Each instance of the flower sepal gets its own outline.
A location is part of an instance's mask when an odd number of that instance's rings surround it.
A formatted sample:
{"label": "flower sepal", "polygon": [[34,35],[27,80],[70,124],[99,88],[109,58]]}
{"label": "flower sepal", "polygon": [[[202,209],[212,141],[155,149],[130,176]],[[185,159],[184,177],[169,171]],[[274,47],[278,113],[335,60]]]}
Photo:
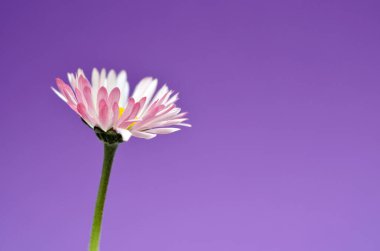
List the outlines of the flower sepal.
{"label": "flower sepal", "polygon": [[122,135],[117,132],[113,129],[109,129],[108,131],[105,131],[98,127],[94,127],[94,132],[95,130],[96,135],[99,139],[105,143],[112,145],[113,144],[123,143],[123,139]]}

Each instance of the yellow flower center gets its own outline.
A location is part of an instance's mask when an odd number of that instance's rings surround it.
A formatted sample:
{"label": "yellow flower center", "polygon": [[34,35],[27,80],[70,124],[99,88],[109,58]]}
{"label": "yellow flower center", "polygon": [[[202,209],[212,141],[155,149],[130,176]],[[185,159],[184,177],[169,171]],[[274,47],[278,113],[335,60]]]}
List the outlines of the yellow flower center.
{"label": "yellow flower center", "polygon": [[119,108],[119,119],[121,117],[125,110],[124,108],[120,107]]}
{"label": "yellow flower center", "polygon": [[[124,108],[119,107],[119,119],[121,117],[125,110]],[[126,129],[128,130],[132,129],[132,127],[137,123],[135,122],[131,123]],[[137,119],[137,117],[134,118]]]}

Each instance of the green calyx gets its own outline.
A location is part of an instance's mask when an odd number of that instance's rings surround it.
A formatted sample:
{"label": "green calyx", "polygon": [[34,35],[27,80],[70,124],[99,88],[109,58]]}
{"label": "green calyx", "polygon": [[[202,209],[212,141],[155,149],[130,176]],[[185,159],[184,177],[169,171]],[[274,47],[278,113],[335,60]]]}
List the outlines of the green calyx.
{"label": "green calyx", "polygon": [[100,128],[98,127],[94,127],[94,130],[98,138],[105,143],[110,144],[110,145],[115,144],[122,143],[123,141],[123,140],[122,136],[113,129],[109,129],[108,131],[104,131]]}

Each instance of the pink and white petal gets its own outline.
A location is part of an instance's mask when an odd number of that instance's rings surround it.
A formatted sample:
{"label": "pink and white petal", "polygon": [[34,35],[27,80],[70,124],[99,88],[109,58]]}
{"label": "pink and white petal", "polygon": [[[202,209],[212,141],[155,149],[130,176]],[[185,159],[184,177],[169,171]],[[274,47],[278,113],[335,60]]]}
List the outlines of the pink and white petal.
{"label": "pink and white petal", "polygon": [[100,88],[97,94],[97,102],[99,106],[101,100],[108,100],[108,94],[107,89],[104,86],[100,87]]}
{"label": "pink and white petal", "polygon": [[188,114],[188,112],[183,112],[173,117],[175,119],[182,118]]}
{"label": "pink and white petal", "polygon": [[138,122],[142,120],[138,119],[128,119],[126,120],[125,120],[121,123],[120,123],[119,127],[122,128],[127,128],[132,124],[134,124],[133,128],[135,128],[135,124],[137,124],[134,122]]}
{"label": "pink and white petal", "polygon": [[109,105],[113,105],[116,101],[118,104],[120,97],[120,89],[117,87],[115,87],[110,93],[108,99],[108,103]]}
{"label": "pink and white petal", "polygon": [[130,119],[123,121],[125,122],[129,122],[130,123],[142,121],[141,119],[136,118],[134,119]]}
{"label": "pink and white petal", "polygon": [[161,87],[155,95],[146,106],[142,112],[143,113],[147,112],[148,110],[152,109],[156,106],[161,104],[160,99],[164,96],[166,95],[169,90],[167,86],[166,87],[166,83],[165,85]]}
{"label": "pink and white petal", "polygon": [[51,87],[51,88],[55,94],[65,102],[67,102],[67,100],[62,93],[61,93],[53,87]]}
{"label": "pink and white petal", "polygon": [[119,127],[126,128],[131,124],[130,120],[136,119],[137,114],[141,106],[140,107],[140,103],[136,103],[133,107],[131,113],[130,111],[130,115],[123,120],[119,120]]}
{"label": "pink and white petal", "polygon": [[110,118],[110,112],[107,103],[103,98],[99,103],[99,121],[100,125],[99,126],[105,131],[107,131],[109,129],[110,121],[109,116]]}
{"label": "pink and white petal", "polygon": [[78,103],[82,103],[84,104],[86,103],[84,99],[84,97],[80,89],[79,91],[79,88],[75,88],[75,93]]}
{"label": "pink and white petal", "polygon": [[140,102],[136,103],[133,107],[131,112],[127,119],[132,119],[136,118],[137,114],[139,111],[141,107],[140,103],[138,103]]}
{"label": "pink and white petal", "polygon": [[138,117],[142,117],[141,116],[144,111],[144,107],[146,107],[147,99],[148,98],[144,97],[139,101],[140,105],[140,109],[141,108],[136,116]]}
{"label": "pink and white petal", "polygon": [[139,131],[132,131],[132,134],[134,137],[147,139],[151,139],[157,136],[155,135],[157,134],[153,134]]}
{"label": "pink and white petal", "polygon": [[83,120],[85,120],[88,125],[92,128],[94,127],[94,121],[90,115],[89,117],[89,115],[84,104],[82,103],[78,103],[77,108],[78,113],[79,113]]}
{"label": "pink and white petal", "polygon": [[144,121],[147,121],[155,118],[158,113],[164,109],[166,107],[163,105],[158,105],[160,106],[156,106],[150,109],[145,113],[143,117]]}
{"label": "pink and white petal", "polygon": [[116,126],[119,115],[119,107],[117,102],[115,102],[114,104],[113,102],[112,109],[112,125]]}
{"label": "pink and white petal", "polygon": [[129,98],[128,103],[124,111],[121,115],[119,119],[118,118],[118,123],[116,124],[120,125],[123,121],[127,120],[135,104],[135,102],[133,98]]}
{"label": "pink and white petal", "polygon": [[181,130],[180,128],[173,128],[169,127],[167,128],[156,128],[145,131],[146,132],[156,134],[168,134]]}
{"label": "pink and white petal", "polygon": [[139,125],[135,125],[139,128],[146,128],[153,127],[152,125],[159,123],[163,121],[171,120],[172,118],[176,116],[177,112],[178,112],[181,110],[178,108],[174,109],[173,109],[165,114],[158,115],[160,114],[160,112],[155,115],[157,116],[151,116],[149,119],[147,116],[145,120],[145,117],[143,123],[142,121]]}
{"label": "pink and white petal", "polygon": [[70,86],[65,83],[64,82],[64,81],[58,78],[56,79],[56,83],[60,91],[65,97],[67,99],[67,103],[70,103],[75,105],[76,107],[77,101],[72,89],[71,90]]}
{"label": "pink and white petal", "polygon": [[166,84],[162,86],[158,91],[152,100],[153,102],[158,100],[162,98],[169,90]]}
{"label": "pink and white petal", "polygon": [[168,114],[170,111],[171,113],[169,114],[176,114],[180,112],[180,110],[176,110],[172,111],[175,107],[176,109],[176,105],[175,104],[171,104],[173,105],[166,106],[164,109],[157,113],[157,116],[162,116]]}
{"label": "pink and white petal", "polygon": [[67,103],[72,110],[80,116],[80,115],[77,109],[77,105],[75,105],[71,103]]}
{"label": "pink and white petal", "polygon": [[62,94],[64,93],[64,89],[68,88],[69,90],[70,88],[71,87],[67,85],[62,79],[58,78],[55,79],[56,83],[56,84],[58,88]]}
{"label": "pink and white petal", "polygon": [[83,90],[83,95],[86,102],[89,114],[93,115],[95,110],[94,109],[93,99],[92,98],[91,87],[85,87]]}
{"label": "pink and white petal", "polygon": [[124,141],[128,141],[132,135],[130,131],[122,128],[116,128],[116,131],[122,136],[123,140]]}
{"label": "pink and white petal", "polygon": [[140,117],[145,117],[149,115],[147,114],[151,114],[154,110],[155,113],[157,110],[158,104],[157,106],[158,100],[155,101],[150,103],[149,107],[142,113]]}
{"label": "pink and white petal", "polygon": [[178,101],[179,99],[179,94],[177,93],[169,99],[166,103],[166,105],[170,105]]}
{"label": "pink and white petal", "polygon": [[86,121],[88,120],[88,117],[85,105],[82,103],[78,103],[77,108],[77,110],[81,117]]}
{"label": "pink and white petal", "polygon": [[78,85],[80,90],[83,91],[85,87],[91,87],[90,82],[86,79],[84,75],[80,75],[78,81]]}
{"label": "pink and white petal", "polygon": [[158,104],[160,105],[162,104],[166,105],[166,102],[170,96],[173,92],[174,91],[167,91],[169,92],[165,93],[165,95],[158,100]]}
{"label": "pink and white petal", "polygon": [[77,113],[79,114],[77,110],[77,101],[74,94],[72,89],[60,79],[57,78],[56,81],[58,88],[63,97],[66,99],[66,104]]}

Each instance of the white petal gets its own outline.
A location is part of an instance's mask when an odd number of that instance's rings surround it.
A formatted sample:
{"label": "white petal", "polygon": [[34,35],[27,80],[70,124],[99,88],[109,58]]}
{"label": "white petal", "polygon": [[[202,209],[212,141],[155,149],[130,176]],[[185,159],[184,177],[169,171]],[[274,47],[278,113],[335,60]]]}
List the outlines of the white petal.
{"label": "white petal", "polygon": [[166,103],[166,105],[169,105],[174,103],[179,100],[178,96],[179,96],[177,92],[176,94],[169,99]]}
{"label": "white petal", "polygon": [[[139,129],[143,129],[151,128],[159,126],[161,126],[161,124],[167,123],[167,122],[172,120],[172,118],[176,116],[180,111],[180,108],[175,108],[173,109],[167,113],[162,115],[159,115],[151,120],[147,122],[145,122],[143,121],[138,127]],[[183,122],[187,119],[180,121],[179,121],[174,124],[174,125],[177,123]],[[172,125],[171,123],[170,125]]]}
{"label": "white petal", "polygon": [[136,87],[133,96],[134,97],[136,101],[138,101],[144,97],[146,97],[146,102],[145,102],[143,107],[142,107],[137,115],[139,117],[145,112],[152,98],[157,86],[158,80],[150,77],[149,77],[142,79],[138,85]]}
{"label": "white petal", "polygon": [[117,76],[116,81],[117,85],[120,89],[121,86],[120,85],[125,83],[126,81],[127,83],[127,72],[125,71],[121,71]]}
{"label": "white petal", "polygon": [[192,125],[187,123],[179,123],[176,125],[181,126],[188,127],[192,127]]}
{"label": "white petal", "polygon": [[67,102],[67,99],[57,90],[53,87],[51,87],[51,88],[57,96],[63,100],[65,102]]}
{"label": "white petal", "polygon": [[156,94],[154,98],[152,99],[152,103],[153,102],[163,97],[169,90],[166,84],[162,86]]}
{"label": "white petal", "polygon": [[103,67],[103,69],[101,69],[99,82],[99,86],[105,86],[106,84],[106,71]]}
{"label": "white petal", "polygon": [[78,77],[82,75],[83,76],[85,76],[84,73],[83,69],[79,68],[77,70],[77,77],[80,78]]}
{"label": "white petal", "polygon": [[165,97],[162,98],[161,104],[166,104],[167,103],[169,98],[173,93],[173,92],[171,89],[166,96],[165,94]]}
{"label": "white petal", "polygon": [[125,71],[121,71],[118,75],[116,80],[116,84],[117,86],[120,90],[121,94],[119,102],[119,106],[125,108],[125,107],[127,103],[129,92],[129,85],[127,81],[127,75]]}
{"label": "white petal", "polygon": [[139,131],[132,131],[132,135],[135,137],[147,139],[151,139],[157,136],[155,135],[157,134],[153,134]]}
{"label": "white petal", "polygon": [[[181,109],[181,108],[178,107],[172,108],[172,106],[169,106],[167,107],[161,111],[157,113],[157,117],[159,116],[160,119],[164,118],[173,117],[180,113]],[[169,111],[167,110],[172,109]]]}
{"label": "white petal", "polygon": [[121,135],[123,139],[123,141],[128,141],[132,135],[130,131],[122,128],[117,128],[116,131],[121,134]]}
{"label": "white petal", "polygon": [[96,91],[99,86],[99,73],[97,69],[95,68],[93,68],[92,73],[92,75],[91,82],[94,89],[95,87]]}
{"label": "white petal", "polygon": [[67,73],[67,76],[70,84],[73,90],[75,90],[75,89],[78,85],[77,86],[77,81],[73,73]]}
{"label": "white petal", "polygon": [[172,128],[168,127],[170,128],[156,128],[148,130],[145,132],[156,134],[169,134],[180,130],[180,128]]}
{"label": "white petal", "polygon": [[67,77],[70,83],[74,80],[74,74],[72,73],[67,73]]}
{"label": "white petal", "polygon": [[107,77],[107,81],[108,85],[107,88],[110,93],[112,90],[116,85],[116,72],[112,69],[111,69],[108,74]]}
{"label": "white petal", "polygon": [[154,127],[160,127],[171,126],[175,126],[179,124],[179,123],[183,123],[185,121],[189,119],[185,118],[182,118],[184,119],[176,119],[164,121],[154,123],[149,125],[149,127],[153,128]]}
{"label": "white petal", "polygon": [[150,101],[156,89],[158,81],[157,80],[150,77],[146,77],[140,81],[136,87],[132,96],[136,101],[139,101],[141,98],[146,97],[148,102]]}

